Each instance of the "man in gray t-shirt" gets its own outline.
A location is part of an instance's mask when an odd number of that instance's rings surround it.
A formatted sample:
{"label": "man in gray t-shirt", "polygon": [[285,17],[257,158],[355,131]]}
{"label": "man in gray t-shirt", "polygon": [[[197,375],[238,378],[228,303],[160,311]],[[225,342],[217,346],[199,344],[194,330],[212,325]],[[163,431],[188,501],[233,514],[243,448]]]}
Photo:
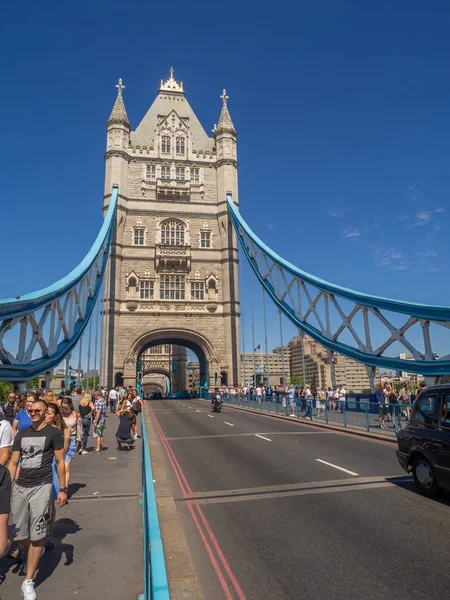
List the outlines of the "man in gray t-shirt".
{"label": "man in gray t-shirt", "polygon": [[81,387],[76,389],[76,394],[72,396],[72,400],[73,406],[74,411],[79,412],[79,408],[80,402],[83,396],[82,395],[82,391]]}

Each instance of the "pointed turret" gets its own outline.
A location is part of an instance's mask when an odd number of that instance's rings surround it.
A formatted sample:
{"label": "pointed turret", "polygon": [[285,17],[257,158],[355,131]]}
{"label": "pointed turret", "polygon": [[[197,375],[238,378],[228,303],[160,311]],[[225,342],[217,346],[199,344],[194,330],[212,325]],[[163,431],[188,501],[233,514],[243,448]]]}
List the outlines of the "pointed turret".
{"label": "pointed turret", "polygon": [[118,91],[117,97],[109,118],[106,124],[107,134],[106,152],[105,156],[106,162],[105,195],[106,201],[109,197],[113,185],[119,185],[119,192],[121,196],[126,196],[127,192],[127,182],[126,171],[129,160],[128,153],[131,127],[128,118],[122,96],[122,92],[125,87],[120,78],[116,87]]}
{"label": "pointed turret", "polygon": [[120,123],[130,128],[130,125],[126,111],[122,95],[122,91],[125,87],[122,82],[122,79],[121,78],[116,86],[118,90],[117,97],[109,118],[107,122],[108,128],[112,124]]}
{"label": "pointed turret", "polygon": [[224,88],[221,98],[223,103],[222,105],[222,109],[218,123],[217,127],[215,128],[214,132],[216,136],[222,133],[231,133],[236,135],[236,131],[233,124],[227,105],[227,100],[230,98],[226,95],[226,91]]}

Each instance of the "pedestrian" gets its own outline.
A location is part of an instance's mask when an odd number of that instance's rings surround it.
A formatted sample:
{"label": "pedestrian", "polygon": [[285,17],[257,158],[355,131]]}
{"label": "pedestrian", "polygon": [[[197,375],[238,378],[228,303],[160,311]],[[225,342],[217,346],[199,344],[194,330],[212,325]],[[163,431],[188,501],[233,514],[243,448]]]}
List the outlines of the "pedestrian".
{"label": "pedestrian", "polygon": [[375,393],[375,400],[378,404],[379,412],[379,421],[381,429],[388,428],[385,424],[385,417],[387,413],[386,399],[386,395],[384,389],[384,384],[380,381],[379,387]]}
{"label": "pedestrian", "polygon": [[400,390],[399,394],[398,399],[399,404],[402,405],[401,410],[401,415],[404,415],[406,419],[409,419],[410,415],[411,396],[411,392],[405,383]]}
{"label": "pedestrian", "polygon": [[37,600],[33,579],[41,555],[49,521],[52,491],[52,460],[56,458],[58,478],[60,488],[56,502],[62,507],[67,501],[67,490],[65,486],[64,449],[64,438],[61,431],[48,425],[45,420],[48,407],[44,400],[36,400],[28,410],[32,423],[32,427],[18,431],[13,444],[11,458],[8,466],[11,482],[15,480],[19,459],[21,464],[20,472],[12,493],[11,508],[11,518],[15,525],[16,537],[28,550],[26,578],[21,587],[23,600]]}
{"label": "pedestrian", "polygon": [[0,558],[1,558],[8,553],[11,547],[12,540],[8,533],[8,521],[10,512],[11,492],[11,479],[9,471],[4,465],[0,465]]}
{"label": "pedestrian", "polygon": [[290,385],[288,389],[287,395],[288,397],[291,414],[290,415],[291,417],[295,417],[295,390],[293,386],[294,385]]}
{"label": "pedestrian", "polygon": [[94,432],[94,436],[96,439],[96,446],[95,453],[101,453],[102,449],[104,428],[105,428],[106,416],[106,402],[104,397],[100,391],[96,391],[94,394],[95,399],[94,408],[93,426]]}
{"label": "pedestrian", "polygon": [[26,407],[18,412],[17,413],[14,418],[12,427],[15,437],[19,431],[29,428],[32,424],[32,420],[29,411],[36,399],[35,394],[29,394],[26,399]]}
{"label": "pedestrian", "polygon": [[386,400],[388,404],[388,410],[389,420],[395,427],[395,422],[397,418],[398,412],[398,402],[397,395],[394,389],[388,384],[385,388]]}
{"label": "pedestrian", "polygon": [[[55,402],[54,404],[49,405],[46,416],[46,423],[51,426],[56,428],[62,431],[64,438],[64,459],[65,465],[70,446],[70,430],[65,423],[62,417],[60,408]],[[53,458],[52,465],[53,478],[52,483],[52,493],[51,516],[46,538],[44,542],[44,546],[47,550],[53,548],[54,544],[54,529],[56,514],[56,502],[59,490],[59,482],[58,478],[56,460]]]}
{"label": "pedestrian", "polygon": [[311,390],[309,385],[306,385],[305,388],[304,392],[305,402],[305,413],[304,418],[310,417],[312,421],[312,402],[313,398]]}
{"label": "pedestrian", "polygon": [[340,411],[343,412],[346,406],[346,400],[347,402],[346,395],[346,391],[344,386],[342,385],[339,390],[339,399]]}
{"label": "pedestrian", "polygon": [[119,397],[118,390],[114,388],[113,387],[109,393],[109,401],[110,411],[111,413],[115,413],[117,408],[117,404]]}
{"label": "pedestrian", "polygon": [[10,457],[10,451],[13,443],[14,437],[11,425],[6,419],[0,420],[0,465],[7,465]]}
{"label": "pedestrian", "polygon": [[119,426],[116,432],[116,438],[118,445],[117,450],[122,451],[122,444],[128,445],[127,446],[130,450],[130,445],[135,443],[135,439],[132,433],[132,428],[136,421],[136,416],[133,410],[118,410],[116,414],[119,418]]}
{"label": "pedestrian", "polygon": [[70,471],[71,463],[77,449],[79,443],[81,447],[82,429],[80,414],[74,410],[71,397],[65,397],[61,403],[61,414],[66,426],[70,429],[70,443],[69,448],[65,456],[65,471],[66,475],[65,486],[68,490],[70,482]]}
{"label": "pedestrian", "polygon": [[81,400],[84,396],[83,391],[81,387],[77,387],[74,394],[71,399],[72,399],[73,409],[77,412],[79,412],[79,405],[81,401]]}
{"label": "pedestrian", "polygon": [[5,419],[10,423],[11,427],[13,422],[15,413],[16,396],[12,391],[8,396],[7,402],[2,406],[2,409]]}
{"label": "pedestrian", "polygon": [[83,431],[82,444],[81,450],[78,453],[84,455],[88,454],[87,445],[91,423],[91,419],[93,414],[94,409],[94,405],[90,393],[86,393],[80,402],[79,409]]}

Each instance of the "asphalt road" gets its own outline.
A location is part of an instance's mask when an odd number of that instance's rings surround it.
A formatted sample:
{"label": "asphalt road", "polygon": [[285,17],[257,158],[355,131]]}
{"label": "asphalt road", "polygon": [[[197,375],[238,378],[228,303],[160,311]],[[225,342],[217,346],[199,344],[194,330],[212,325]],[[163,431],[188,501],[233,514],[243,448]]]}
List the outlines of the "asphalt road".
{"label": "asphalt road", "polygon": [[448,496],[440,501],[428,500],[415,493],[410,479],[399,467],[392,444],[226,408],[221,414],[211,413],[207,404],[198,400],[147,402],[166,451],[172,489],[205,599],[271,600],[276,599],[376,600],[396,598],[439,600],[448,596],[448,561],[450,554],[450,502]]}

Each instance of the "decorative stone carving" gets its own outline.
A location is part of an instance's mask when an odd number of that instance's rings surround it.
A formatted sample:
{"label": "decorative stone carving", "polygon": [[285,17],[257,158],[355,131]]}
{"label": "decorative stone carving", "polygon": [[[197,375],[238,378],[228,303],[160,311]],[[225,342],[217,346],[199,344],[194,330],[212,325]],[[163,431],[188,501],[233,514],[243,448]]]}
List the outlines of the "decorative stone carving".
{"label": "decorative stone carving", "polygon": [[130,300],[126,302],[126,307],[128,311],[133,312],[138,308],[138,302],[134,300]]}

